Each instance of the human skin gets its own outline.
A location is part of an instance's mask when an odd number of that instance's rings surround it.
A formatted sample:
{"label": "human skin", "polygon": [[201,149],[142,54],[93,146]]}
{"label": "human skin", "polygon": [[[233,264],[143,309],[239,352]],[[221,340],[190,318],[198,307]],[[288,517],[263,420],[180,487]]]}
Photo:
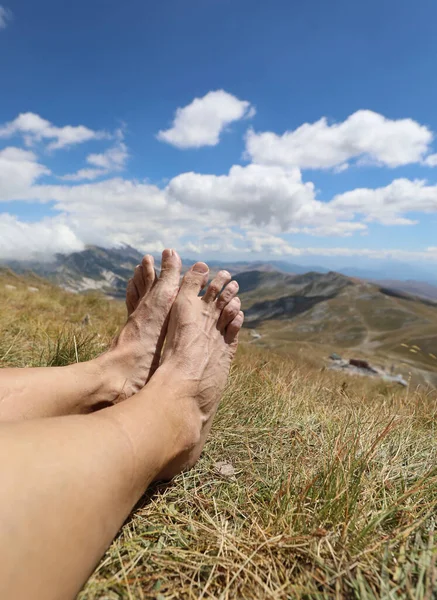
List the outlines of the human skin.
{"label": "human skin", "polygon": [[[156,276],[153,257],[147,254],[141,264],[136,267],[134,274],[127,287],[126,301],[128,312],[128,321],[109,351],[93,360],[64,367],[30,368],[0,368],[0,422],[77,414],[86,414],[128,398],[141,389],[154,373],[159,365],[170,310],[179,289],[181,262],[176,250],[166,249],[162,255],[160,278]],[[121,355],[120,348],[127,349],[124,359]],[[126,338],[130,339],[129,349]]]}
{"label": "human skin", "polygon": [[[229,284],[217,299],[217,292],[230,277],[223,273],[214,280],[202,299],[197,295],[208,279],[208,267],[203,263],[198,263],[186,273],[169,318],[166,349],[162,363],[150,380],[140,391],[125,401],[91,414],[28,420],[0,424],[0,456],[4,457],[0,493],[0,598],[47,600],[67,600],[76,596],[132,509],[152,481],[171,476],[193,465],[199,456],[222,394],[238,342],[238,334],[244,319],[237,296],[238,285]],[[116,347],[122,361],[132,346],[132,338],[121,335]],[[141,345],[141,334],[134,344]]]}

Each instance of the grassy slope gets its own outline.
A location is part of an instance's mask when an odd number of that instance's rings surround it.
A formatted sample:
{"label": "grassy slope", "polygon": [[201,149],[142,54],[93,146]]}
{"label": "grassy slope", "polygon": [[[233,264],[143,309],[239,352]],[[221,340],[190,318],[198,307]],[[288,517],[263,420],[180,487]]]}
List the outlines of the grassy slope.
{"label": "grassy slope", "polygon": [[[81,600],[131,598],[239,598],[431,598],[437,582],[437,537],[434,529],[437,512],[437,393],[398,388],[319,370],[311,355],[304,359],[297,352],[283,358],[243,343],[207,448],[198,466],[192,472],[178,477],[171,485],[150,489],[107,553],[81,595]],[[0,274],[0,364],[25,365],[62,364],[76,358],[85,359],[101,350],[122,322],[124,311],[122,305],[97,298],[70,295],[39,281]],[[220,475],[214,466],[217,461],[228,461],[236,468],[233,479]],[[91,317],[91,325],[85,328],[80,323],[87,312]],[[38,292],[29,292],[28,285],[40,288]],[[17,286],[15,290],[5,289],[5,284]]]}
{"label": "grassy slope", "polygon": [[[314,307],[290,319],[284,318],[274,319],[254,324],[262,337],[257,344],[268,348],[287,351],[298,344],[303,350],[326,358],[333,350],[349,356],[362,357],[389,369],[392,365],[407,378],[413,377],[414,382],[426,382],[437,386],[437,306],[414,299],[408,299],[381,293],[377,287],[364,283],[358,283],[346,287],[334,297],[317,303]],[[251,306],[254,292],[243,293],[243,304]],[[273,287],[267,290],[273,300],[282,294]]]}

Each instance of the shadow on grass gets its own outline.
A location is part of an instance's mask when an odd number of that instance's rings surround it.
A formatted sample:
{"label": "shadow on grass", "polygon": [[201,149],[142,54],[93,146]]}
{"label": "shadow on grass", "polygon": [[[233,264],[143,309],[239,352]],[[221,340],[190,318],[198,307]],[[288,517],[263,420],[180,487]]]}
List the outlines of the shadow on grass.
{"label": "shadow on grass", "polygon": [[124,527],[134,521],[138,512],[146,508],[156,499],[163,495],[169,488],[173,486],[173,481],[158,481],[150,485],[144,494],[133,508],[129,515],[121,527],[114,540],[118,539],[123,530]]}

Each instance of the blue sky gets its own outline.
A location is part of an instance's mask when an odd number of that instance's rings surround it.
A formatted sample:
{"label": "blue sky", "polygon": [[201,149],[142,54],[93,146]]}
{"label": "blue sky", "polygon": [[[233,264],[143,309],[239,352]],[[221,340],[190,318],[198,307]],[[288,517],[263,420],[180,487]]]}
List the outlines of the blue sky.
{"label": "blue sky", "polygon": [[177,247],[184,255],[249,259],[267,258],[319,262],[324,258],[342,264],[366,264],[394,259],[434,268],[437,262],[437,95],[437,35],[437,4],[431,0],[397,2],[389,0],[359,4],[345,0],[296,3],[284,0],[256,3],[243,0],[166,0],[161,2],[97,0],[62,4],[53,0],[0,0],[0,258],[50,257],[54,252],[78,250],[91,243],[109,246],[126,242],[145,251],[157,252],[165,246]]}

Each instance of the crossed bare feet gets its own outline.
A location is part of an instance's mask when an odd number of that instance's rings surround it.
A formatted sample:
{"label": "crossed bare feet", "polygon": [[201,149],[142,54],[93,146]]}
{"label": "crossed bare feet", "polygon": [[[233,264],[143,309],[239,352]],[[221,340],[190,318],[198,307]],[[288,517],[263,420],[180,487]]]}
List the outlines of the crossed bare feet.
{"label": "crossed bare feet", "polygon": [[[157,370],[156,377],[163,378],[167,385],[174,385],[192,400],[198,431],[194,431],[192,441],[178,457],[159,477],[166,479],[195,464],[199,457],[209,431],[228,377],[229,369],[238,344],[238,335],[244,320],[240,301],[237,297],[238,285],[226,270],[219,272],[208,287],[204,296],[199,298],[199,292],[207,285],[209,270],[205,263],[196,263],[185,275],[179,288],[181,262],[177,252],[166,249],[163,253],[160,277],[156,276],[152,257],[146,256],[129,283],[127,291],[128,322],[106,356],[118,374],[118,402],[140,391]],[[162,366],[158,369],[165,337],[166,345],[162,360]]]}

